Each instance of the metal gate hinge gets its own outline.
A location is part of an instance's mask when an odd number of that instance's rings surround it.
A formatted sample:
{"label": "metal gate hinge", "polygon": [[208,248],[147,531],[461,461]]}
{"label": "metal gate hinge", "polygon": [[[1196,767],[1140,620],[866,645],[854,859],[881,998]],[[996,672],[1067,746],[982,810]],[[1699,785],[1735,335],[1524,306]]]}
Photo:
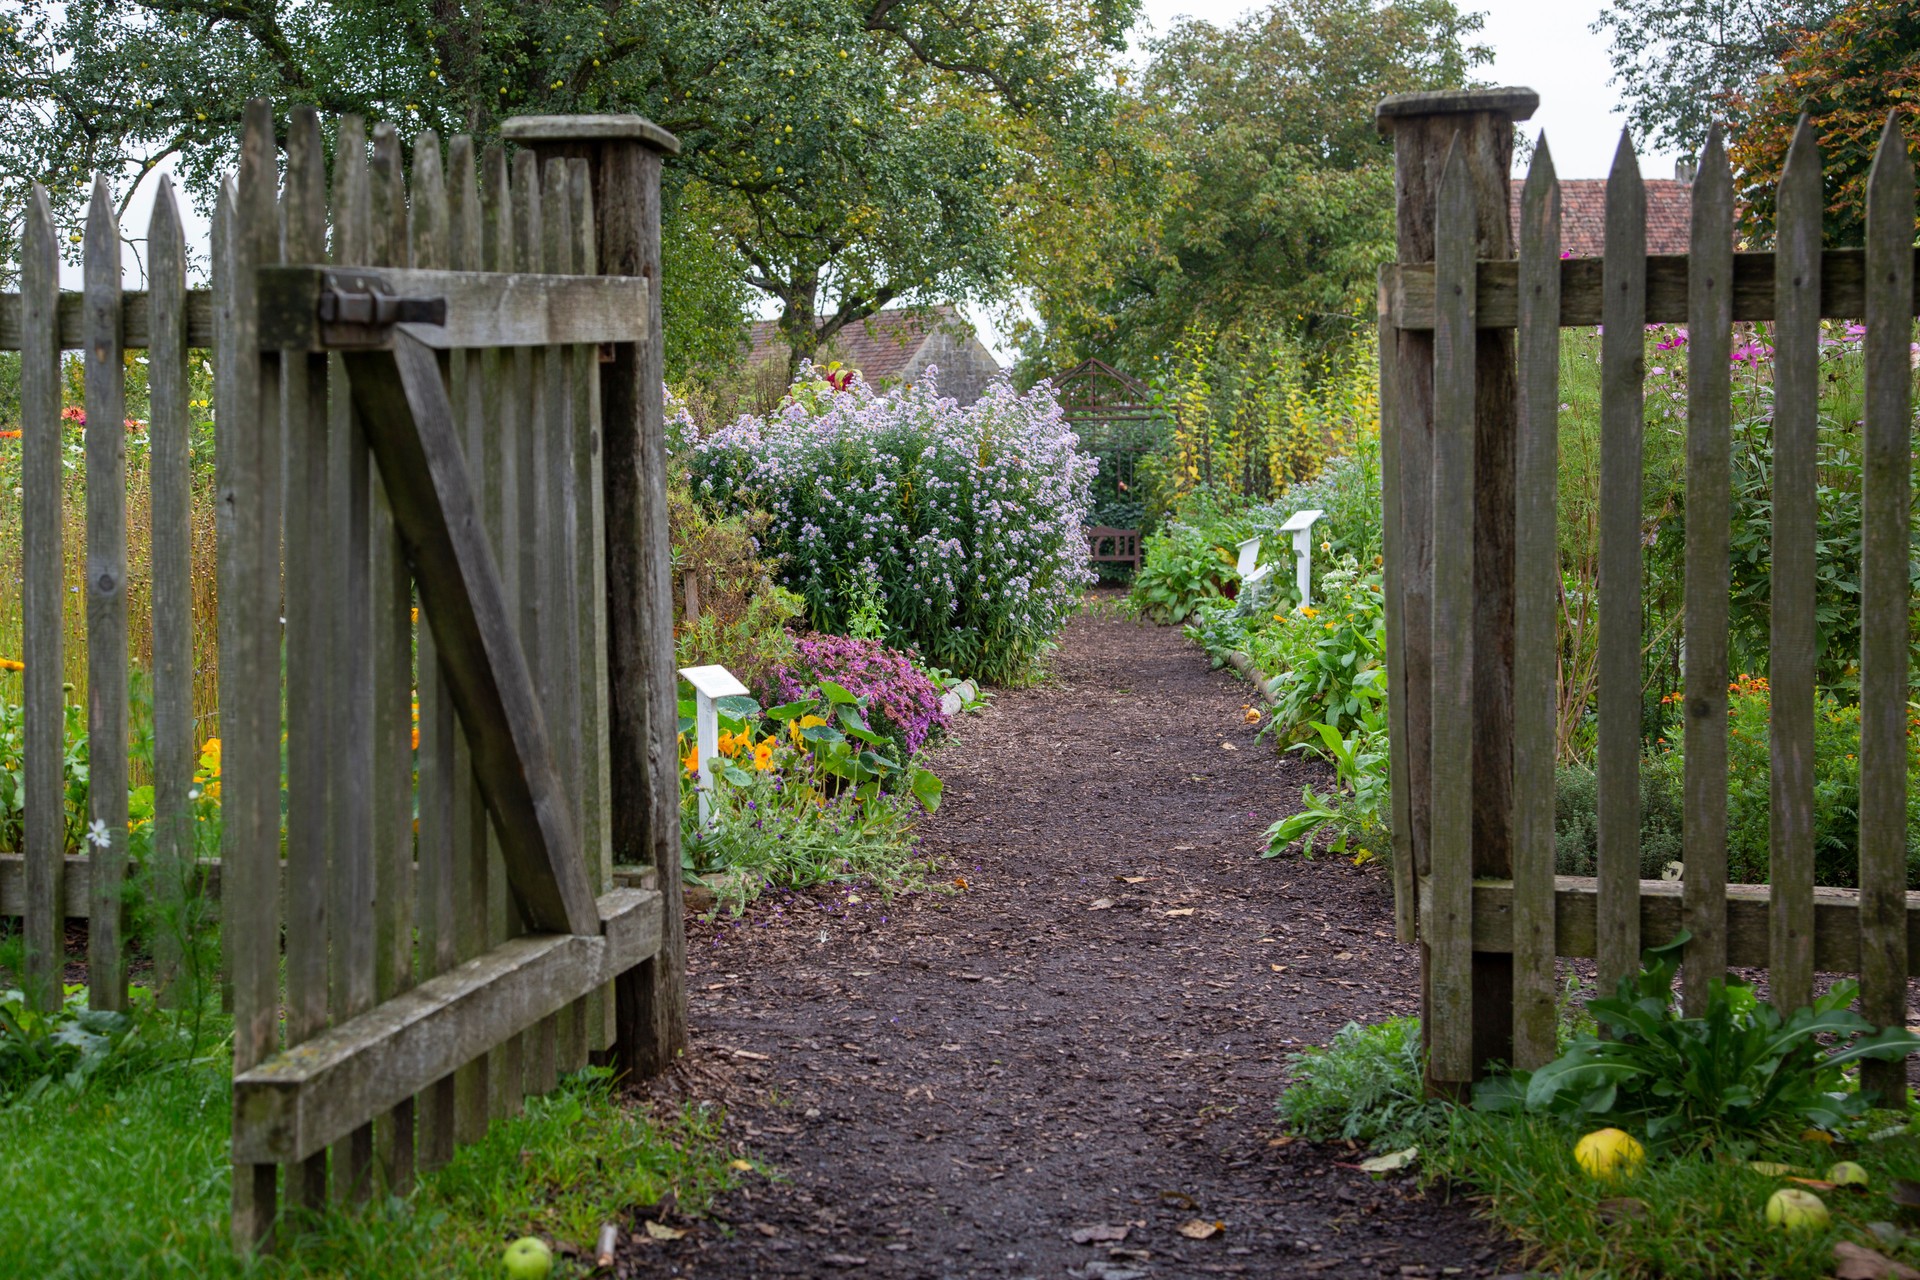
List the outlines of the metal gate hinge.
{"label": "metal gate hinge", "polygon": [[445,325],[449,305],[444,297],[427,298],[397,296],[386,291],[383,280],[371,273],[329,272],[318,300],[318,316],[326,346],[383,342],[386,330],[397,324]]}

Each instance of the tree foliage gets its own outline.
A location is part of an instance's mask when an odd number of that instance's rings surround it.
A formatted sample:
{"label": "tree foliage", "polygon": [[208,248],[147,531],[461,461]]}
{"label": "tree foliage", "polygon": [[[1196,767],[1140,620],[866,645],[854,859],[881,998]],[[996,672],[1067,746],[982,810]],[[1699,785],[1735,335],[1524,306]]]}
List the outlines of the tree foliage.
{"label": "tree foliage", "polygon": [[117,177],[122,198],[153,167],[169,162],[204,208],[219,174],[231,167],[243,102],[252,97],[393,121],[407,136],[424,127],[490,138],[511,114],[638,111],[679,135],[685,153],[669,170],[666,238],[680,256],[669,268],[668,311],[670,342],[681,361],[712,357],[734,341],[747,287],[778,300],[785,332],[799,354],[885,303],[1004,292],[1021,231],[1032,228],[1018,196],[1066,165],[1062,142],[1103,126],[1102,69],[1119,48],[1136,0],[777,0],[714,4],[701,0],[559,0],[527,5],[491,0],[18,0],[0,21],[0,203],[16,217],[25,183],[44,180],[60,214],[74,216],[93,170]]}
{"label": "tree foliage", "polygon": [[1643,146],[1666,147],[1694,154],[1703,146],[1711,121],[1726,118],[1734,102],[1749,93],[1804,30],[1820,28],[1841,9],[1843,0],[1615,0],[1599,14],[1592,30],[1610,35],[1613,79],[1628,104],[1628,122]]}
{"label": "tree foliage", "polygon": [[1374,128],[1373,107],[1387,94],[1460,86],[1489,52],[1466,43],[1481,21],[1443,0],[1277,0],[1227,28],[1185,19],[1152,46],[1153,58],[1134,94],[1133,119],[1159,172],[1136,189],[1131,221],[1102,229],[1108,255],[1096,269],[1064,283],[1049,281],[1038,302],[1050,325],[1045,358],[1056,365],[1095,351],[1144,368],[1194,324],[1249,331],[1278,323],[1319,335],[1349,333],[1379,265],[1393,253],[1392,146]]}
{"label": "tree foliage", "polygon": [[1855,0],[1823,27],[1802,33],[1751,93],[1733,100],[1734,128],[1728,153],[1740,176],[1747,225],[1754,235],[1770,235],[1775,213],[1774,190],[1800,114],[1804,111],[1814,124],[1822,151],[1827,208],[1823,231],[1831,244],[1859,244],[1863,237],[1868,173],[1890,112],[1901,119],[1911,154],[1920,161],[1920,10],[1906,0]]}

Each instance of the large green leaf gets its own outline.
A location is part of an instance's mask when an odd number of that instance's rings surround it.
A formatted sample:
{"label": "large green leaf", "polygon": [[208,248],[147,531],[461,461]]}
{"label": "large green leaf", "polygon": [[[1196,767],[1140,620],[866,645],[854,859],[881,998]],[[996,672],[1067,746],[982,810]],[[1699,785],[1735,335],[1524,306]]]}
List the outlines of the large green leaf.
{"label": "large green leaf", "polygon": [[909,785],[912,792],[929,813],[936,812],[941,801],[944,785],[940,779],[931,771],[924,768],[915,768],[910,775]]}

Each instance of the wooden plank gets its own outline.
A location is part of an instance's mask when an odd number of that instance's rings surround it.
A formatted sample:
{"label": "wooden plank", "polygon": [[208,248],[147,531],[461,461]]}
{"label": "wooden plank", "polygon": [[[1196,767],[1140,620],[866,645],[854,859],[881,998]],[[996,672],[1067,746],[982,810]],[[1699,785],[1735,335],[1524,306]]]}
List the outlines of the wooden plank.
{"label": "wooden plank", "polygon": [[502,832],[508,875],[519,903],[533,927],[559,932],[585,932],[593,926],[592,903],[527,662],[515,640],[490,550],[482,534],[451,411],[432,350],[403,344],[395,352],[353,353],[346,357],[355,400],[364,416],[379,425],[369,434],[392,497],[395,520],[410,555],[454,703],[469,731],[476,772],[486,787],[489,809]]}
{"label": "wooden plank", "polygon": [[[344,360],[332,358],[329,481],[330,523],[336,531],[334,704],[333,855],[330,914],[336,926],[330,956],[331,1001],[337,1017],[348,1019],[372,1007],[375,999],[375,868],[373,697],[372,461],[364,422],[353,406]],[[356,267],[373,259],[372,186],[364,121],[350,114],[338,121],[332,206],[335,262]],[[371,1126],[363,1126],[333,1152],[334,1198],[347,1201],[368,1185],[373,1139]]]}
{"label": "wooden plank", "polygon": [[1522,196],[1519,251],[1522,280],[1518,350],[1521,389],[1515,459],[1515,576],[1513,706],[1514,1066],[1531,1070],[1558,1055],[1552,882],[1555,854],[1554,800],[1558,671],[1556,629],[1560,583],[1557,514],[1559,399],[1559,258],[1561,239],[1561,193],[1545,135],[1536,145]]}
{"label": "wooden plank", "polygon": [[[372,552],[374,912],[372,918],[376,1000],[384,1002],[412,983],[413,918],[407,873],[413,858],[413,789],[411,739],[413,699],[412,584],[391,507],[391,494],[385,469],[378,469],[373,488],[371,547]],[[373,129],[371,170],[372,251],[375,266],[405,267],[409,255],[408,206],[404,166],[398,134],[390,122],[378,122]],[[404,1193],[411,1186],[413,1161],[413,1101],[408,1097],[375,1122],[374,1157],[380,1184],[390,1192]]]}
{"label": "wooden plank", "polygon": [[85,231],[85,291],[89,338],[84,355],[86,420],[96,428],[85,431],[87,545],[85,591],[87,634],[89,769],[88,839],[95,863],[88,938],[89,1000],[93,1009],[127,1009],[124,885],[128,816],[129,740],[125,434],[125,368],[119,338],[120,236],[111,193],[103,175],[95,180]]}
{"label": "wooden plank", "polygon": [[[417,824],[419,976],[423,981],[451,968],[457,961],[454,928],[454,803],[456,722],[428,624],[417,627]],[[411,261],[414,266],[433,270],[447,267],[451,249],[450,210],[437,133],[427,129],[415,140],[411,186],[413,205]],[[419,1097],[419,1164],[424,1170],[441,1166],[454,1155],[455,1079],[450,1073],[428,1086]]]}
{"label": "wooden plank", "polygon": [[205,977],[195,969],[182,973],[183,943],[203,915],[190,907],[189,885],[197,850],[191,797],[197,755],[192,710],[193,668],[192,639],[191,490],[186,327],[184,308],[186,250],[178,204],[169,175],[161,174],[156,189],[148,236],[148,265],[155,315],[148,361],[150,411],[149,434],[152,721],[154,810],[151,878],[156,908],[152,944],[161,998],[170,1004],[205,999]]}
{"label": "wooden plank", "polygon": [[[513,353],[490,348],[480,353],[485,404],[480,467],[483,515],[500,576],[506,608],[517,618],[518,582],[517,440],[520,408],[510,386]],[[481,178],[481,228],[482,270],[510,272],[515,264],[512,190],[505,151],[495,145],[486,150]],[[501,831],[489,822],[486,897],[487,937],[495,943],[523,932],[526,925],[508,890]],[[521,1038],[516,1035],[489,1052],[489,1107],[492,1117],[519,1113],[524,1081]]]}
{"label": "wooden plank", "polygon": [[[27,898],[26,857],[19,853],[0,853],[0,917],[21,917]],[[63,880],[66,919],[87,919],[90,909],[91,859],[84,854],[66,857]],[[212,902],[218,902],[223,892],[223,860],[217,857],[199,860],[191,870],[192,892]],[[275,870],[276,897],[284,904],[286,862],[280,861]]]}
{"label": "wooden plank", "polygon": [[290,1052],[235,1078],[236,1151],[245,1158],[264,1161],[297,1159],[343,1136],[361,1116],[398,1103],[498,1041],[535,1024],[571,1000],[658,951],[662,896],[654,891],[618,889],[598,900],[593,934],[536,934],[504,943],[338,1027],[297,1053]]}
{"label": "wooden plank", "polygon": [[1600,489],[1598,712],[1598,876],[1600,887],[1599,987],[1610,993],[1620,979],[1637,971],[1640,947],[1634,889],[1640,875],[1639,788],[1642,585],[1641,525],[1643,436],[1645,196],[1631,138],[1623,131],[1606,191],[1606,296],[1602,359],[1602,469]]}
{"label": "wooden plank", "polygon": [[[580,649],[580,735],[586,762],[581,775],[585,788],[581,834],[591,878],[598,893],[611,889],[612,859],[607,814],[610,797],[610,766],[606,736],[608,688],[606,670],[604,519],[599,431],[600,415],[598,347],[581,346],[575,356],[574,420],[576,600]],[[597,271],[590,166],[582,159],[569,160],[569,186],[574,236],[574,269],[589,277]],[[602,1054],[613,1045],[612,987],[592,998],[587,1016],[589,1051]]]}
{"label": "wooden plank", "polygon": [[[453,855],[451,892],[453,958],[456,963],[478,955],[487,946],[488,824],[481,795],[474,783],[465,730],[454,717],[451,814]],[[482,265],[483,241],[476,157],[472,137],[460,134],[449,143],[449,260],[454,270],[473,271]],[[483,462],[487,395],[480,353],[455,350],[450,359],[451,393],[462,417],[465,460],[476,489],[484,493],[485,483],[479,472]],[[488,1056],[483,1054],[460,1068],[454,1079],[455,1142],[468,1143],[483,1137],[487,1124]],[[437,697],[448,716],[452,714],[452,702],[444,687],[444,675],[437,675]]]}
{"label": "wooden plank", "polygon": [[[635,341],[645,336],[648,319],[649,282],[637,279],[585,278],[526,270],[503,274],[397,267],[375,273],[355,273],[381,282],[382,290],[397,297],[443,299],[447,305],[446,324],[398,324],[392,329],[440,350],[487,347],[535,347],[557,344]],[[381,345],[378,334],[357,341],[328,341],[328,328],[319,318],[320,297],[332,277],[323,269],[287,266],[266,273],[261,282],[262,340],[270,346],[309,350]]]}
{"label": "wooden plank", "polygon": [[[78,350],[85,348],[84,294],[77,292],[60,293],[54,311],[38,308],[29,322],[21,294],[0,293],[0,351],[25,350],[29,333],[34,333],[36,342],[44,342],[50,332],[56,335],[59,349]],[[123,292],[120,322],[122,348],[149,348],[155,340],[153,320],[155,302],[147,291]],[[186,341],[189,348],[209,349],[215,345],[215,295],[211,289],[194,289],[182,293]]]}
{"label": "wooden plank", "polygon": [[[598,891],[596,859],[586,834],[584,754],[580,742],[580,665],[575,540],[577,497],[575,489],[575,375],[578,347],[549,348],[542,400],[547,427],[546,496],[547,522],[542,534],[548,602],[542,617],[548,691],[542,702],[549,716],[558,769],[574,783],[566,790],[574,830],[583,837],[578,846],[589,885]],[[542,195],[542,257],[545,271],[566,275],[576,273],[571,178],[567,161],[555,159],[545,163]],[[584,998],[560,1011],[555,1024],[555,1069],[563,1075],[587,1066],[586,1004]]]}
{"label": "wooden plank", "polygon": [[1404,944],[1417,939],[1417,911],[1412,826],[1410,758],[1414,748],[1408,737],[1407,713],[1406,574],[1402,564],[1404,558],[1403,445],[1398,362],[1398,334],[1391,322],[1387,290],[1388,266],[1379,271],[1377,342],[1379,367],[1380,461],[1382,496],[1382,541],[1385,649],[1388,695],[1389,776],[1396,940]]}
{"label": "wooden plank", "polygon": [[1811,1002],[1814,942],[1814,760],[1816,637],[1815,623],[1819,400],[1819,314],[1823,196],[1822,163],[1815,130],[1804,114],[1797,125],[1777,192],[1776,323],[1775,327],[1770,629],[1770,869],[1772,928],[1768,979],[1773,1002],[1784,1015]]}
{"label": "wooden plank", "polygon": [[[224,324],[231,343],[219,363],[231,367],[231,412],[216,417],[216,455],[219,525],[223,855],[227,880],[223,935],[228,940],[233,991],[234,1071],[238,1076],[272,1054],[277,1046],[280,925],[274,870],[279,860],[279,727],[278,531],[271,488],[280,478],[277,432],[259,428],[279,420],[277,357],[258,353],[254,268],[277,257],[276,161],[272,110],[266,100],[254,99],[247,104],[226,264]],[[244,1252],[269,1243],[277,1206],[274,1165],[235,1158],[231,1230],[236,1248]]]}
{"label": "wooden plank", "polygon": [[[553,459],[548,347],[519,348],[511,354],[513,394],[517,409],[516,461],[519,539],[513,551],[518,560],[518,635],[543,715],[550,715],[552,688],[552,654],[546,621],[557,603],[549,571],[549,480]],[[529,150],[516,153],[513,166],[514,267],[522,274],[545,270],[545,206],[538,158]],[[523,1037],[525,1091],[538,1096],[552,1090],[557,1079],[556,1045],[557,1021],[551,1018],[530,1029]],[[550,717],[546,728],[557,768],[561,758],[555,724]]]}
{"label": "wooden plank", "polygon": [[64,567],[63,456],[60,359],[50,323],[58,295],[59,260],[50,208],[43,188],[35,182],[23,224],[20,270],[27,338],[21,364],[23,588],[24,849],[28,868],[24,908],[24,978],[29,1007],[49,1012],[61,1006],[65,924],[58,906],[65,896],[65,814]]}
{"label": "wooden plank", "polygon": [[[1860,962],[1860,895],[1857,890],[1820,886],[1813,893],[1813,932],[1809,935],[1811,967],[1819,973],[1858,973]],[[1771,891],[1768,885],[1733,884],[1728,887],[1727,906],[1729,964],[1760,969],[1767,964],[1771,943]],[[1597,950],[1597,881],[1589,877],[1555,877],[1556,950],[1562,958],[1593,959]],[[1512,886],[1507,880],[1479,880],[1474,883],[1473,946],[1476,952],[1500,954],[1511,949],[1513,934]],[[1685,925],[1684,886],[1676,881],[1640,881],[1640,926],[1649,947],[1672,941]],[[1910,976],[1920,977],[1920,893],[1904,894],[1905,929]],[[1429,910],[1430,882],[1422,881],[1422,912]]]}
{"label": "wooden plank", "polygon": [[[334,603],[326,573],[334,553],[328,505],[328,372],[326,356],[287,352],[282,357],[285,378],[288,498],[285,527],[286,756],[287,760],[286,849],[293,892],[284,898],[287,1043],[296,1046],[325,1029],[330,1020],[328,886],[333,741],[329,729],[332,693]],[[288,129],[283,217],[285,255],[298,263],[326,261],[326,160],[317,111],[302,107],[292,111]],[[324,1208],[327,1197],[327,1161],[323,1153],[288,1171],[287,1200],[315,1212]]]}
{"label": "wooden plank", "polygon": [[[1867,285],[1865,302],[1863,472],[1861,586],[1859,875],[1861,907],[1861,1014],[1877,1026],[1904,1026],[1908,1015],[1906,937],[1901,918],[1906,879],[1907,742],[1912,429],[1910,344],[1912,335],[1914,176],[1897,112],[1889,115],[1867,182]],[[1881,1095],[1880,1105],[1902,1107],[1907,1095],[1906,1062],[1863,1062],[1861,1086]]]}
{"label": "wooden plank", "polygon": [[1692,1017],[1705,1015],[1710,986],[1726,977],[1725,897],[1727,876],[1728,734],[1728,619],[1730,584],[1731,314],[1731,229],[1734,217],[1732,181],[1717,122],[1711,129],[1692,190],[1690,245],[1695,269],[1690,273],[1685,549],[1683,600],[1684,673],[1683,686],[1683,851],[1686,916],[1692,937],[1682,964],[1683,1007]]}
{"label": "wooden plank", "polygon": [[[1863,248],[1827,249],[1821,254],[1817,302],[1820,317],[1858,319],[1864,308],[1866,260]],[[1779,269],[1773,252],[1757,251],[1733,254],[1732,318],[1736,322],[1771,322],[1778,318],[1774,281]],[[1646,255],[1644,298],[1649,323],[1685,323],[1688,312],[1688,255]],[[1573,258],[1561,260],[1562,292],[1561,327],[1583,327],[1603,322],[1604,259]],[[1397,326],[1412,330],[1432,329],[1433,275],[1429,264],[1403,264],[1388,268],[1386,284],[1389,308]],[[1479,320],[1483,328],[1513,327],[1518,315],[1518,267],[1513,261],[1483,259],[1477,266],[1482,305]],[[1917,290],[1913,306],[1920,312],[1920,294]],[[1920,262],[1920,248],[1913,255]]]}
{"label": "wooden plank", "polygon": [[1455,145],[1443,166],[1436,207],[1435,262],[1439,304],[1435,327],[1433,487],[1431,859],[1434,900],[1431,929],[1423,931],[1431,959],[1429,1079],[1436,1084],[1457,1086],[1474,1078],[1472,1035],[1473,1002],[1470,924],[1473,839],[1474,606],[1472,493],[1475,479],[1474,197],[1464,153]]}
{"label": "wooden plank", "polygon": [[506,121],[502,127],[502,138],[520,144],[557,143],[575,142],[584,137],[638,141],[657,151],[670,155],[680,154],[680,144],[674,135],[643,117],[629,114],[612,115],[579,115],[517,116]]}
{"label": "wooden plank", "polygon": [[[238,351],[234,321],[236,303],[230,283],[238,199],[237,175],[230,174],[219,183],[210,233],[211,265],[210,275],[217,301],[215,312],[216,340],[212,395],[214,418],[216,496],[226,493],[227,467],[221,451],[230,437],[220,424],[236,422],[239,412],[236,385],[237,358],[226,358]],[[235,1009],[233,983],[235,951],[238,938],[234,930],[221,929],[219,966],[222,1008],[230,1013]],[[215,501],[217,587],[224,590],[229,581],[224,563],[228,542],[227,512]],[[217,617],[216,647],[224,652],[229,635],[227,618]],[[220,676],[219,692],[224,696],[226,685]],[[215,735],[225,731],[216,727]]]}

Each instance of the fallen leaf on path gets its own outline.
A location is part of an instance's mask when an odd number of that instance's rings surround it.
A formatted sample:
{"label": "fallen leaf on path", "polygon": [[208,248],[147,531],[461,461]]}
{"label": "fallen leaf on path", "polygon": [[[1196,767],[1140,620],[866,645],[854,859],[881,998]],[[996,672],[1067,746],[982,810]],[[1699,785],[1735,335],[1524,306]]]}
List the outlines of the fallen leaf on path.
{"label": "fallen leaf on path", "polygon": [[1418,1146],[1414,1146],[1361,1161],[1357,1164],[1359,1169],[1370,1174],[1380,1174],[1394,1172],[1407,1167],[1417,1160],[1419,1152]]}
{"label": "fallen leaf on path", "polygon": [[732,1170],[743,1172],[751,1171],[754,1167],[750,1161],[743,1159],[736,1158],[730,1162],[729,1166]]}
{"label": "fallen leaf on path", "polygon": [[1175,851],[1191,851],[1196,847],[1191,844],[1177,844],[1173,847]]}
{"label": "fallen leaf on path", "polygon": [[1835,1190],[1838,1184],[1828,1180],[1794,1176],[1789,1176],[1787,1180],[1818,1190],[1827,1191]]}
{"label": "fallen leaf on path", "polygon": [[955,877],[952,882],[955,887],[964,890],[969,887],[967,880],[963,877]]}
{"label": "fallen leaf on path", "polygon": [[1843,1241],[1835,1244],[1836,1280],[1920,1280],[1920,1271],[1897,1261],[1875,1250],[1852,1242]]}
{"label": "fallen leaf on path", "polygon": [[1144,876],[1135,876],[1124,875],[1115,877],[1116,881],[1128,884],[1136,884],[1145,882],[1148,877]]}
{"label": "fallen leaf on path", "polygon": [[1073,1230],[1070,1239],[1076,1244],[1117,1243],[1124,1241],[1129,1233],[1129,1227],[1106,1224],[1098,1224]]}
{"label": "fallen leaf on path", "polygon": [[835,1253],[823,1254],[821,1260],[828,1265],[843,1268],[853,1268],[867,1266],[868,1259],[863,1256],[859,1256]]}
{"label": "fallen leaf on path", "polygon": [[673,1241],[681,1239],[687,1234],[684,1230],[668,1227],[656,1221],[649,1220],[645,1224],[646,1235],[651,1239],[661,1241]]}
{"label": "fallen leaf on path", "polygon": [[770,1061],[770,1055],[739,1049],[726,1050],[733,1058],[755,1061]]}
{"label": "fallen leaf on path", "polygon": [[1288,966],[1279,964],[1270,964],[1270,968],[1274,973],[1287,972]]}
{"label": "fallen leaf on path", "polygon": [[1748,1167],[1753,1171],[1767,1177],[1785,1177],[1795,1172],[1794,1167],[1785,1163],[1761,1161],[1748,1161]]}
{"label": "fallen leaf on path", "polygon": [[1228,751],[1237,751],[1238,747],[1231,743],[1222,741],[1221,746],[1222,749]]}
{"label": "fallen leaf on path", "polygon": [[1113,900],[1106,898],[1099,898],[1089,905],[1089,910],[1103,910],[1110,909],[1114,904]]}
{"label": "fallen leaf on path", "polygon": [[1198,1219],[1192,1219],[1180,1225],[1177,1230],[1180,1235],[1189,1239],[1202,1240],[1209,1238],[1224,1230],[1224,1221],[1209,1221]]}
{"label": "fallen leaf on path", "polygon": [[1353,957],[1351,951],[1344,951],[1337,954],[1333,957],[1336,961],[1342,961],[1351,960]]}
{"label": "fallen leaf on path", "polygon": [[1180,908],[1167,911],[1165,914],[1168,917],[1190,917],[1195,913],[1195,908]]}
{"label": "fallen leaf on path", "polygon": [[1250,706],[1245,709],[1243,717],[1245,723],[1252,724],[1259,723],[1262,717],[1259,710]]}
{"label": "fallen leaf on path", "polygon": [[1281,1147],[1289,1145],[1297,1139],[1292,1135],[1283,1135],[1269,1140],[1268,1147]]}

